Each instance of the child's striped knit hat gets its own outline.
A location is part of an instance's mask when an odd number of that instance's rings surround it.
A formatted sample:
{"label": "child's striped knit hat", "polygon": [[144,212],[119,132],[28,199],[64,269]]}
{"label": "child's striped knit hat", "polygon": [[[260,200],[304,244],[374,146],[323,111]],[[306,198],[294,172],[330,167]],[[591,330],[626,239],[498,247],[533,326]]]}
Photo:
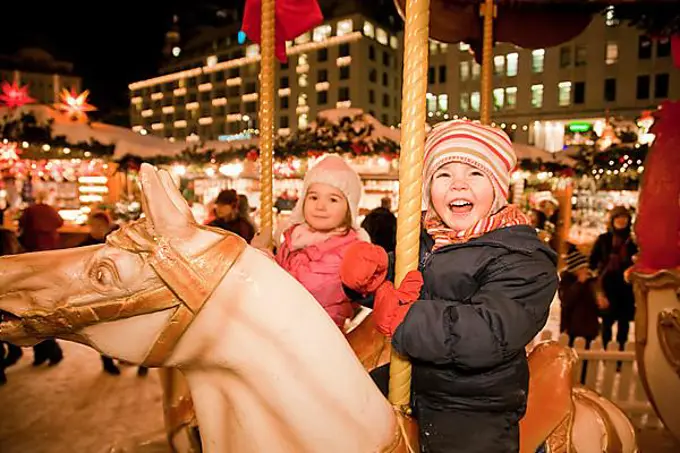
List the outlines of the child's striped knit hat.
{"label": "child's striped knit hat", "polygon": [[428,135],[425,145],[425,154],[423,172],[423,210],[428,210],[430,202],[430,190],[432,178],[437,169],[450,162],[461,162],[474,166],[485,174],[493,184],[495,197],[490,214],[495,213],[507,204],[507,200],[509,193],[510,175],[518,162],[511,142],[508,136],[501,130],[470,121],[455,120],[436,124]]}
{"label": "child's striped knit hat", "polygon": [[567,272],[574,272],[581,268],[589,266],[588,260],[586,256],[579,251],[575,249],[568,253],[565,260],[566,268]]}

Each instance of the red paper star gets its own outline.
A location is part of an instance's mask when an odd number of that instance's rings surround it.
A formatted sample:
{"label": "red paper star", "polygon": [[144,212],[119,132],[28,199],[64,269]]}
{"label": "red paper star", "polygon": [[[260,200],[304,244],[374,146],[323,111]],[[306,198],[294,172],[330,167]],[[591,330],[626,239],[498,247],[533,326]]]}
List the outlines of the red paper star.
{"label": "red paper star", "polygon": [[5,81],[0,86],[2,93],[0,96],[0,101],[9,108],[13,109],[36,101],[28,95],[28,86],[19,86],[17,82],[9,83]]}

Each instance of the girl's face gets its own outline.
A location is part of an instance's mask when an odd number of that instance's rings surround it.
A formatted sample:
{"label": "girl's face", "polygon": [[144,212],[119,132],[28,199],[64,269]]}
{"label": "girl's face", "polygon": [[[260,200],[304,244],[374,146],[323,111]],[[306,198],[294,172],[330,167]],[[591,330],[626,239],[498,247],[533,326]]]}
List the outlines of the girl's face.
{"label": "girl's face", "polygon": [[494,188],[489,178],[477,168],[461,162],[452,162],[442,166],[434,173],[431,186],[430,194],[433,207],[445,225],[453,230],[458,231],[470,228],[479,220],[489,214],[494,200]]}
{"label": "girl's face", "polygon": [[343,193],[339,190],[327,184],[319,183],[314,183],[309,186],[304,200],[303,211],[305,220],[312,229],[319,231],[330,231],[343,225],[347,217],[348,209],[348,203]]}

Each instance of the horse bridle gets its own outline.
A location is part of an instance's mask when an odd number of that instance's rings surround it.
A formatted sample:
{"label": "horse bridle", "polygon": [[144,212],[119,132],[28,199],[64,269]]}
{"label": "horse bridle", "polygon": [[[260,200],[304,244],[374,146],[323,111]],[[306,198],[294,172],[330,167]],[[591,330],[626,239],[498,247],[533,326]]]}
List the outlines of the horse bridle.
{"label": "horse bridle", "polygon": [[166,362],[182,336],[225,276],[246,248],[246,242],[235,234],[195,224],[194,228],[212,231],[223,236],[216,244],[193,256],[185,256],[172,246],[168,240],[155,234],[153,228],[146,218],[131,223],[109,235],[107,244],[142,256],[150,265],[163,283],[130,296],[106,301],[101,303],[79,306],[61,306],[48,313],[26,313],[21,318],[20,323],[27,334],[38,337],[57,336],[86,344],[87,340],[80,332],[83,328],[94,325],[172,309],[173,313],[147,353],[142,365],[154,367],[161,366]]}

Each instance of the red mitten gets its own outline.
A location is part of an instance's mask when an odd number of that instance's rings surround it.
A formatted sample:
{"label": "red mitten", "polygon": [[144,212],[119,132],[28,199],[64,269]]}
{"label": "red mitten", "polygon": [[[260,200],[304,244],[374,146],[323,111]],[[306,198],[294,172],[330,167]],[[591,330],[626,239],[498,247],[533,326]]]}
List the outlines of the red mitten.
{"label": "red mitten", "polygon": [[383,248],[366,242],[357,242],[349,247],[344,255],[340,270],[340,277],[343,284],[351,289],[364,295],[375,292],[384,281],[387,274],[388,262],[388,258],[387,254]]}
{"label": "red mitten", "polygon": [[395,289],[392,283],[388,281],[383,283],[377,291],[375,298],[373,314],[377,330],[387,336],[392,336],[396,329],[403,320],[411,306],[413,302],[419,298],[421,289],[423,284],[423,279],[420,271],[410,271],[405,277],[398,289]]}

